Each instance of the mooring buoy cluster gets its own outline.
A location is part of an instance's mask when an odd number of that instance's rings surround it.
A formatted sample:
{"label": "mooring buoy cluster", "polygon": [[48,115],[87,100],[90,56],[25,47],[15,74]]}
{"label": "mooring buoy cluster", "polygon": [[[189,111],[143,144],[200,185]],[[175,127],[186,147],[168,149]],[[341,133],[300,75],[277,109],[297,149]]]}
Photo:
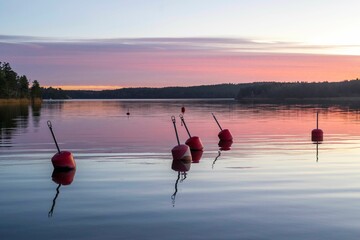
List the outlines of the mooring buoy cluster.
{"label": "mooring buoy cluster", "polygon": [[[175,161],[181,161],[185,164],[193,162],[199,162],[202,155],[204,147],[199,137],[191,135],[184,118],[183,113],[179,115],[182,124],[183,124],[189,137],[185,142],[185,144],[180,144],[179,138],[176,125],[176,120],[175,116],[170,116],[173,124],[178,145],[177,145],[171,150],[173,159]],[[51,159],[54,169],[61,172],[61,170],[65,171],[74,170],[76,169],[76,164],[73,156],[71,152],[67,151],[61,151],[58,145],[53,129],[51,121],[47,121],[47,124],[52,135],[57,151]],[[220,129],[220,132],[218,134],[219,141],[218,145],[222,151],[230,150],[231,146],[233,142],[233,137],[229,129],[223,129],[213,112],[211,113],[216,123]],[[311,133],[311,139],[313,142],[320,143],[323,141],[323,131],[319,127],[319,111],[316,114],[316,129],[313,129]],[[52,176],[54,181],[60,184],[67,185],[66,183],[70,184],[74,175],[70,175],[73,173],[66,173],[68,174],[63,174],[65,179],[63,184],[60,180],[57,180],[61,174],[56,175]],[[181,108],[182,113],[186,112],[185,111],[185,107]]]}
{"label": "mooring buoy cluster", "polygon": [[[185,142],[185,144],[180,144],[179,138],[176,126],[176,121],[175,116],[172,116],[171,119],[173,123],[178,144],[172,150],[173,161],[181,161],[185,163],[189,162],[198,163],[202,156],[204,147],[199,136],[192,136],[185,121],[183,113],[179,115],[181,123],[184,127],[189,137]],[[219,123],[215,115],[212,112],[212,115],[220,129],[220,131],[218,135],[219,139],[219,144],[220,150],[230,150],[231,146],[233,142],[233,138],[229,130],[230,129],[223,129]]]}

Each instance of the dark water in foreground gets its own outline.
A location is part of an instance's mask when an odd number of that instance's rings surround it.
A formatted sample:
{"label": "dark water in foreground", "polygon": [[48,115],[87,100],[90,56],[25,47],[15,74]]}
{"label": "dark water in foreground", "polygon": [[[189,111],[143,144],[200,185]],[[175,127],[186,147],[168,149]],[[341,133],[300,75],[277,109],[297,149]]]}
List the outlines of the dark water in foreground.
{"label": "dark water in foreground", "polygon": [[[328,107],[267,105],[241,105],[231,101],[165,101],[85,101],[47,102],[35,107],[0,106],[0,239],[339,239],[360,239],[360,114],[358,109],[332,106]],[[178,116],[183,105],[187,108],[184,115],[191,134],[201,136],[205,149],[199,162],[193,163],[185,176],[171,169],[172,159],[170,150],[176,145],[175,137],[170,115]],[[65,176],[55,174],[55,181],[74,178],[70,185],[59,186],[51,178],[53,170],[50,160],[56,150],[46,123],[51,120],[61,149],[73,152],[77,163],[77,170]],[[229,128],[235,137],[230,151],[219,151],[217,134],[219,130],[210,113],[215,113],[223,128]],[[310,142],[310,132],[315,126],[315,113],[320,109],[320,126],[324,131],[324,143],[317,145]],[[177,126],[182,143],[188,138],[177,116]],[[128,107],[131,115],[126,117]]]}

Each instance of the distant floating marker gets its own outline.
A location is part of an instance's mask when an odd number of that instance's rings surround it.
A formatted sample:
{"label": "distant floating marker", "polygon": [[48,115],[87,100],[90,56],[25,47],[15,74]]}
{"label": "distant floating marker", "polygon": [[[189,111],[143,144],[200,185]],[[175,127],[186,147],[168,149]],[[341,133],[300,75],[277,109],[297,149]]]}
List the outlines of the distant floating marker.
{"label": "distant floating marker", "polygon": [[311,140],[314,142],[322,142],[323,140],[323,132],[322,130],[318,128],[318,118],[319,112],[317,112],[316,119],[316,129],[313,129],[311,135]]}

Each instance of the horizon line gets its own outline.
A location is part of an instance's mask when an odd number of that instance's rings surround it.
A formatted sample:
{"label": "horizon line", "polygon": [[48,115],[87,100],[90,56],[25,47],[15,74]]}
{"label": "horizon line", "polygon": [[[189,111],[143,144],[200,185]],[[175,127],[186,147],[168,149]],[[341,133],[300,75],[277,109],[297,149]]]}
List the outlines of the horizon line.
{"label": "horizon line", "polygon": [[339,83],[349,81],[360,80],[358,76],[356,78],[340,80],[336,81],[255,81],[251,82],[233,83],[224,83],[210,84],[190,85],[182,86],[178,85],[168,86],[157,86],[159,87],[151,86],[118,86],[108,85],[110,86],[104,85],[52,85],[54,86],[46,85],[45,85],[41,87],[47,88],[51,88],[64,90],[79,91],[97,91],[116,90],[134,88],[149,88],[153,89],[170,88],[177,88],[196,87],[205,86],[228,85],[241,85],[245,84],[264,83],[327,83],[325,82],[332,83]]}

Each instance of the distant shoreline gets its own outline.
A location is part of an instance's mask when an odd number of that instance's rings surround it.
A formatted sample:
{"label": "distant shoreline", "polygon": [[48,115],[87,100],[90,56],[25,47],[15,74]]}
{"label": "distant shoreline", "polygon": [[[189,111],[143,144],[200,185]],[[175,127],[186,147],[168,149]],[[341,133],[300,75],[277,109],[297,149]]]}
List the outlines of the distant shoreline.
{"label": "distant shoreline", "polygon": [[40,98],[30,99],[32,98],[17,98],[1,99],[0,97],[0,104],[38,104],[42,102],[42,99]]}
{"label": "distant shoreline", "polygon": [[285,98],[281,99],[273,98],[258,98],[254,97],[256,98],[243,98],[237,99],[238,102],[245,103],[285,103],[283,104],[290,103],[307,103],[311,104],[318,103],[352,103],[359,102],[360,104],[360,97],[337,97],[317,98]]}

